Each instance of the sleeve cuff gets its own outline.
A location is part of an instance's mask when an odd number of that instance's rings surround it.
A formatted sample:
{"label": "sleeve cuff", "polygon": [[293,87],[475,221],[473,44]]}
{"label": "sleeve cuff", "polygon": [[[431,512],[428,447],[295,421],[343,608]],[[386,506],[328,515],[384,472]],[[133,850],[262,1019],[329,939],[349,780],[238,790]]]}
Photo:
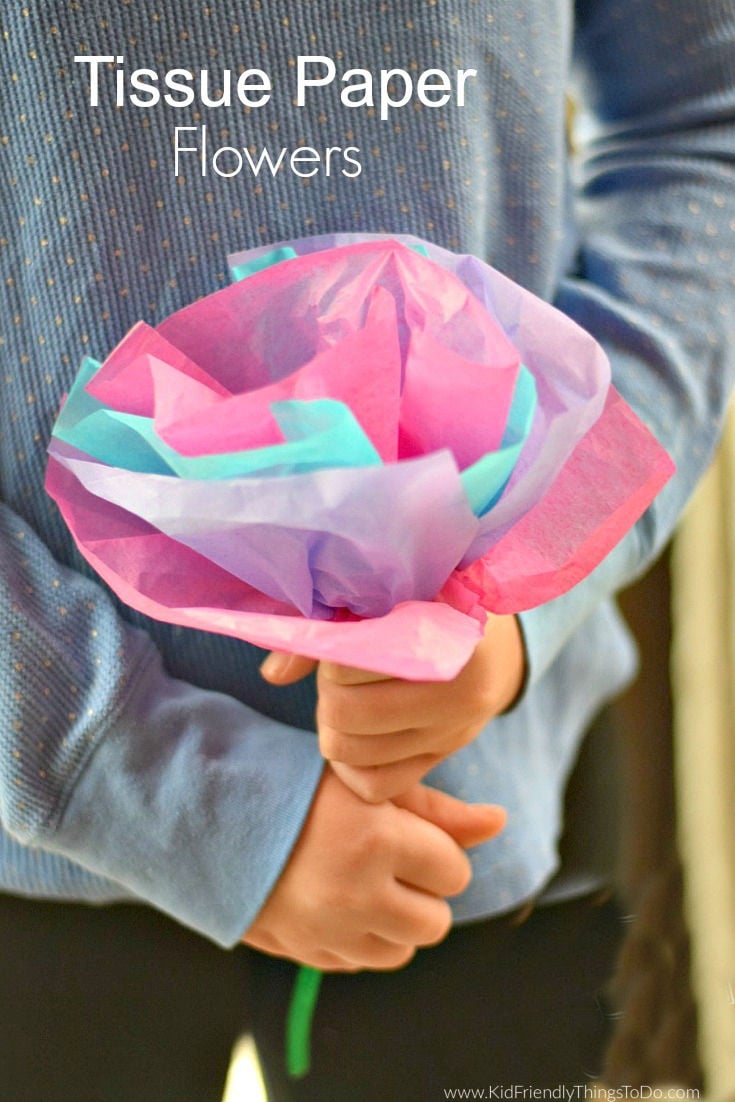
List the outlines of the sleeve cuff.
{"label": "sleeve cuff", "polygon": [[136,896],[226,948],[235,945],[261,909],[291,851],[310,806],[323,766],[315,737],[259,715],[232,698],[171,679],[163,672],[157,654],[141,675],[126,706],[90,756],[67,801],[56,830],[39,844],[129,888]]}

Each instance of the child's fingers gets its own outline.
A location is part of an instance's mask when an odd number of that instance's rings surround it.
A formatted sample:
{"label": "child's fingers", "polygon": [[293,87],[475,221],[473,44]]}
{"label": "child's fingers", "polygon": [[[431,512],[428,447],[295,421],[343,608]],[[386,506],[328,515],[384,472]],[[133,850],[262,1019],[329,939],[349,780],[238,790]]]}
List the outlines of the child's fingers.
{"label": "child's fingers", "polygon": [[[272,651],[264,660],[260,667],[261,675],[271,684],[286,685],[296,682],[314,671],[319,663],[315,660],[299,655],[284,652]],[[321,662],[320,671],[322,677],[336,684],[347,686],[364,684],[382,681],[395,680],[391,677],[371,671],[358,669],[329,662]]]}
{"label": "child's fingers", "polygon": [[437,755],[423,754],[398,762],[379,766],[357,767],[338,762],[330,762],[331,767],[335,773],[352,792],[367,803],[375,804],[390,800],[417,784],[440,760]]}
{"label": "child's fingers", "polygon": [[452,730],[443,725],[371,735],[357,734],[353,735],[320,722],[319,727],[319,745],[323,757],[332,762],[340,762],[359,767],[388,765],[421,755],[434,755],[439,760],[465,746],[475,738],[478,732],[477,725]]}
{"label": "child's fingers", "polygon": [[274,651],[269,654],[260,666],[260,672],[264,679],[273,685],[289,685],[302,679],[315,670],[318,664],[316,660],[294,654]]}
{"label": "child's fingers", "polygon": [[339,685],[356,685],[384,681],[396,680],[392,676],[341,665],[336,663],[323,661],[320,665],[320,677]]}

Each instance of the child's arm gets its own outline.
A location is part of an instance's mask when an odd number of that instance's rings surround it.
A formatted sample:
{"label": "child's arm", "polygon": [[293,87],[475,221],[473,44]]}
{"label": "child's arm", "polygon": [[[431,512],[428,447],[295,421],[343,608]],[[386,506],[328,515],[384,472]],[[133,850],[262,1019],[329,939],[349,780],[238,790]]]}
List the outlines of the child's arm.
{"label": "child's arm", "polygon": [[[346,785],[368,802],[380,802],[405,791],[441,761],[473,740],[492,718],[510,707],[522,689],[525,673],[525,656],[521,631],[515,616],[488,616],[485,637],[459,675],[450,682],[409,682],[325,662],[319,663],[317,724],[321,752]],[[288,684],[311,670],[313,663],[291,656],[271,655],[262,668],[265,677],[274,684]]]}

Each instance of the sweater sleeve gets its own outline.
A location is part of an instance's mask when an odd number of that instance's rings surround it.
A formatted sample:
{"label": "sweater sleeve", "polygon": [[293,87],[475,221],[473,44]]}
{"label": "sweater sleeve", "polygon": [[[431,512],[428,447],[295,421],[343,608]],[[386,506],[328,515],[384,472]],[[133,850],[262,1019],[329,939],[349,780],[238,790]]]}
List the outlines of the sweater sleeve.
{"label": "sweater sleeve", "polygon": [[578,107],[570,216],[577,245],[574,270],[560,281],[556,304],[600,341],[611,360],[614,384],[670,452],[678,471],[636,526],[591,576],[564,597],[521,615],[529,660],[529,684],[541,677],[569,637],[597,603],[639,576],[664,547],[690,494],[708,464],[721,431],[735,370],[735,5],[731,0],[578,0],[574,99]]}
{"label": "sweater sleeve", "polygon": [[206,691],[167,676],[149,636],[121,620],[105,592],[91,580],[56,563],[34,532],[6,507],[0,505],[0,644],[4,652],[0,668],[0,815],[3,828],[19,842],[67,858],[223,945],[235,945],[262,905],[294,845],[323,767],[315,739],[305,732],[264,717],[224,694]]}

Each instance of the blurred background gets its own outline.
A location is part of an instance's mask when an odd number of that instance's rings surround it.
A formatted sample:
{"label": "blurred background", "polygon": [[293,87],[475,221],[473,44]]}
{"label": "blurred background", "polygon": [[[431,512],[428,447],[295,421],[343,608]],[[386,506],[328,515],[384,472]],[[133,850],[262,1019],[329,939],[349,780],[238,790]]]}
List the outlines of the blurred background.
{"label": "blurred background", "polygon": [[735,419],[732,412],[720,452],[684,520],[672,554],[672,611],[673,758],[676,787],[677,836],[684,874],[684,911],[690,932],[692,989],[698,1016],[699,1053],[708,1098],[735,1099]]}

